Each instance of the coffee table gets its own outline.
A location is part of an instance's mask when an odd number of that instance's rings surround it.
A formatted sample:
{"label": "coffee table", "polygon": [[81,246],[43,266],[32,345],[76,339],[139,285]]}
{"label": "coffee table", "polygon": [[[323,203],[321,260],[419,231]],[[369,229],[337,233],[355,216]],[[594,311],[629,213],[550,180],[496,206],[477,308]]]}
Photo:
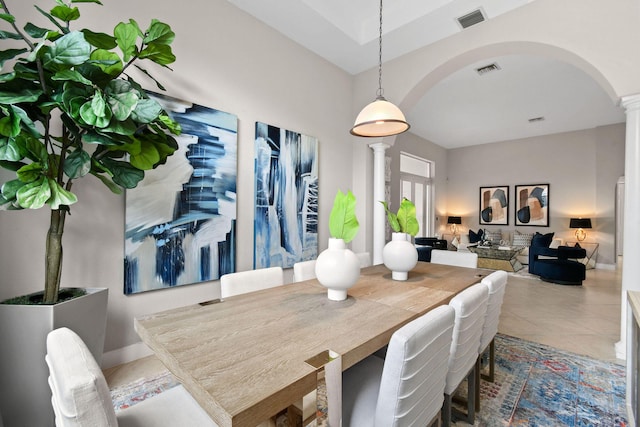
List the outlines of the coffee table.
{"label": "coffee table", "polygon": [[524,268],[517,258],[518,254],[522,251],[523,247],[503,247],[505,246],[495,247],[478,246],[467,248],[472,252],[478,254],[478,268],[484,268],[496,270],[502,270],[510,272],[514,272]]}

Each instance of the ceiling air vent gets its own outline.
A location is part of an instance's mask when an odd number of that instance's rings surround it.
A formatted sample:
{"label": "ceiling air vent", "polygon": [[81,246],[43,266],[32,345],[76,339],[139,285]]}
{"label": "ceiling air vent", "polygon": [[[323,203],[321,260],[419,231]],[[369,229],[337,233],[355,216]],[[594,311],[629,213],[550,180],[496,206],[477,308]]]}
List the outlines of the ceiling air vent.
{"label": "ceiling air vent", "polygon": [[528,122],[532,123],[537,122],[544,121],[545,119],[544,115],[539,117],[537,117],[528,119]]}
{"label": "ceiling air vent", "polygon": [[485,17],[480,9],[477,9],[461,17],[457,18],[457,20],[461,27],[464,29],[481,22],[485,21]]}
{"label": "ceiling air vent", "polygon": [[491,72],[501,70],[500,66],[496,63],[492,63],[492,64],[487,65],[476,69],[476,71],[479,75],[483,75]]}

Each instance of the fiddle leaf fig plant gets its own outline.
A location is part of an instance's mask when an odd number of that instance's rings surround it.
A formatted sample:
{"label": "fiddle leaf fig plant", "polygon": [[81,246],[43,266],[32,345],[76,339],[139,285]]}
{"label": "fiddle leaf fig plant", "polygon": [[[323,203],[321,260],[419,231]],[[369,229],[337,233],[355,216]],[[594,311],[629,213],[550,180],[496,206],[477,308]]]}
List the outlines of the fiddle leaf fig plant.
{"label": "fiddle leaf fig plant", "polygon": [[75,3],[92,3],[102,5],[99,0],[56,0],[53,8],[48,12],[34,6],[52,25],[46,29],[29,22],[20,26],[8,7],[6,0],[0,0],[0,21],[8,28],[0,30],[3,46],[0,55],[0,166],[15,173],[15,178],[3,183],[0,192],[0,208],[9,210],[51,208],[50,224],[46,239],[44,303],[53,304],[58,298],[62,261],[62,239],[66,218],[78,197],[71,190],[75,180],[91,175],[97,178],[113,192],[119,194],[125,189],[135,187],[144,177],[145,171],[163,165],[179,146],[171,134],[180,134],[180,128],[128,73],[132,66],[153,80],[160,90],[165,88],[137,63],[144,60],[166,67],[176,60],[170,48],[175,36],[169,25],[154,19],[145,31],[133,19],[116,25],[112,35],[85,29],[73,29],[81,14]]}
{"label": "fiddle leaf fig plant", "polygon": [[353,240],[359,229],[359,223],[355,214],[356,199],[350,189],[346,194],[338,190],[334,200],[333,208],[330,214],[329,225],[330,234],[333,238],[342,239],[347,243]]}
{"label": "fiddle leaf fig plant", "polygon": [[414,237],[419,232],[419,224],[416,217],[416,209],[414,204],[408,198],[403,198],[398,211],[396,215],[389,210],[388,204],[384,201],[379,201],[384,207],[388,221],[393,231],[396,232],[406,233]]}

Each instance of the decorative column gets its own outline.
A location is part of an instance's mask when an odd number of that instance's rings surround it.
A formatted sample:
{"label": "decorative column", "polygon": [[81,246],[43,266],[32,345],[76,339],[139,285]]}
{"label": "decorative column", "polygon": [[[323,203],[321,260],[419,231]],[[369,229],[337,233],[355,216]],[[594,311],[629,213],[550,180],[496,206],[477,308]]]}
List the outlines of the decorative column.
{"label": "decorative column", "polygon": [[383,264],[382,255],[383,249],[385,245],[385,213],[384,208],[379,201],[385,201],[385,152],[391,145],[380,142],[368,145],[374,151],[373,168],[373,238],[373,265]]}
{"label": "decorative column", "polygon": [[640,214],[640,94],[622,97],[621,104],[625,109],[626,117],[625,158],[624,230],[624,235],[630,237],[623,240],[622,284],[621,307],[621,319],[620,342],[616,343],[616,356],[621,359],[626,359],[627,313],[627,291],[640,291],[640,265],[637,261],[640,257],[640,223],[637,219]]}

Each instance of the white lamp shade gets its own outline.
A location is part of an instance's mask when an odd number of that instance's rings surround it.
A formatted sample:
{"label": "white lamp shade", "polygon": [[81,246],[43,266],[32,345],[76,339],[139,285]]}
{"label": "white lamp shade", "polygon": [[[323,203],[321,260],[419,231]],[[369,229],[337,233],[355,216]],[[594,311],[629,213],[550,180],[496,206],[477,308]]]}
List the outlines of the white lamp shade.
{"label": "white lamp shade", "polygon": [[357,117],[354,126],[351,130],[350,133],[356,136],[367,137],[381,137],[394,135],[402,133],[408,130],[410,126],[406,121],[405,117],[401,110],[392,103],[387,101],[382,97],[378,97],[375,101],[365,106]]}

